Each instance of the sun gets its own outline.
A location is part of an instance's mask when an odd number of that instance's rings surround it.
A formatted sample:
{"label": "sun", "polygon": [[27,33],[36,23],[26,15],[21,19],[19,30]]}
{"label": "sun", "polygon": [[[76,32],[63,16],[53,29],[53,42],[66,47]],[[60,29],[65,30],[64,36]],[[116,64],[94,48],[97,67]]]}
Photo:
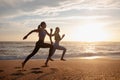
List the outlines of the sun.
{"label": "sun", "polygon": [[102,41],[106,41],[108,37],[108,35],[104,28],[103,29],[104,26],[102,24],[98,23],[88,23],[82,26],[77,28],[76,34],[80,35],[76,37],[76,40],[79,41],[91,42]]}

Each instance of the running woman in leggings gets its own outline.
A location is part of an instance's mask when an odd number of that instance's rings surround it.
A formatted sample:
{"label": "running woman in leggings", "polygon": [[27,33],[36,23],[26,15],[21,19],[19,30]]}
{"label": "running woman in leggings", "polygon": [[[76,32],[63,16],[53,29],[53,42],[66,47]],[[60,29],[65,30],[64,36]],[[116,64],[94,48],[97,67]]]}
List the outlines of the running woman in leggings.
{"label": "running woman in leggings", "polygon": [[63,50],[63,53],[61,57],[61,60],[65,61],[65,59],[63,58],[65,54],[66,50],[66,48],[62,46],[59,45],[59,42],[64,38],[65,34],[62,35],[62,38],[59,33],[60,31],[59,27],[56,27],[54,34],[51,35],[54,36],[55,42],[53,45],[54,46],[53,50],[53,54],[51,55],[53,55],[56,49],[61,50]]}
{"label": "running woman in leggings", "polygon": [[[49,50],[49,54],[47,59],[45,63],[45,66],[47,66],[49,60],[51,60],[50,57],[52,53],[53,49],[53,45],[52,44],[51,46],[52,42],[50,35],[51,37],[52,32],[52,28],[51,30],[51,34],[50,34],[45,30],[46,26],[46,23],[45,22],[41,22],[41,23],[38,27],[38,29],[33,30],[30,32],[25,36],[24,36],[23,40],[26,39],[27,39],[27,38],[31,33],[36,32],[38,33],[39,39],[36,43],[35,47],[32,53],[28,55],[24,61],[22,63],[22,68],[24,68],[24,66],[29,59],[37,53],[40,48],[51,48]],[[46,35],[47,34],[50,38],[51,44],[45,43],[44,44],[44,40]]]}

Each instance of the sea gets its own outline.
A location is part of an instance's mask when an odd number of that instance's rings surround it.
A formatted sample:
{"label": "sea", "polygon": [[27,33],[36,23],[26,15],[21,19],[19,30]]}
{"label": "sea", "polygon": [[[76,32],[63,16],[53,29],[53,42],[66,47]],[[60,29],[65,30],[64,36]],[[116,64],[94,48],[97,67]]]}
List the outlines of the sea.
{"label": "sea", "polygon": [[[107,58],[120,59],[120,42],[77,42],[67,41],[69,42],[65,41],[67,42],[61,42],[60,45],[65,47],[67,49],[66,53],[64,57],[66,59],[71,58],[75,59],[74,58],[86,59],[86,58],[90,59],[95,58],[105,58],[105,57]],[[33,50],[36,42],[17,42],[13,41],[15,42],[0,42],[0,60],[8,60],[25,59]],[[49,48],[40,48],[38,52],[31,58],[33,59],[46,59],[49,53]],[[56,51],[52,57],[56,59],[60,59],[61,56],[63,52],[62,50],[56,50]]]}

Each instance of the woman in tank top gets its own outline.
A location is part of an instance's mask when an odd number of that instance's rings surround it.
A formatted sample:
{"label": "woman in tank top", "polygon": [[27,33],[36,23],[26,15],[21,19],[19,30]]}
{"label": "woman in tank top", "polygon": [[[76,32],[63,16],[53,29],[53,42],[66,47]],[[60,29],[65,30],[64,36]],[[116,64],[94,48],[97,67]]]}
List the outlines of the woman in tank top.
{"label": "woman in tank top", "polygon": [[53,54],[51,55],[53,55],[56,49],[61,50],[63,50],[63,53],[61,57],[61,60],[65,61],[65,59],[63,58],[65,54],[66,50],[66,48],[62,46],[59,45],[60,41],[64,38],[65,34],[62,35],[62,38],[59,33],[60,31],[59,27],[56,27],[54,34],[51,35],[54,36],[55,42],[53,45],[54,46],[53,50]]}
{"label": "woman in tank top", "polygon": [[[38,27],[38,29],[33,30],[30,32],[25,36],[24,36],[23,40],[26,39],[27,39],[27,38],[31,33],[36,32],[38,33],[39,39],[36,43],[35,47],[32,53],[26,57],[27,58],[23,61],[22,66],[23,69],[24,67],[24,66],[29,59],[37,53],[40,48],[51,48],[49,50],[49,54],[47,59],[45,63],[45,66],[47,66],[49,60],[53,60],[49,57],[51,57],[53,49],[53,45],[51,45],[52,43],[51,37],[50,36],[52,35],[50,34],[45,30],[46,26],[46,23],[45,22],[41,22],[41,23]],[[45,43],[44,44],[44,40],[46,35],[47,34],[50,38],[51,44]],[[51,28],[51,32],[52,34],[52,30]]]}

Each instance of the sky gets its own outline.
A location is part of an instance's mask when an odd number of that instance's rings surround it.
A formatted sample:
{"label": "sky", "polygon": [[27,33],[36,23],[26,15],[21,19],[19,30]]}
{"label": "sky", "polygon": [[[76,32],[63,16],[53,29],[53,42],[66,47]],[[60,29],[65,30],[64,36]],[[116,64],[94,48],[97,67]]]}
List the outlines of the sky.
{"label": "sky", "polygon": [[[64,37],[63,41],[120,41],[120,0],[0,0],[0,41],[23,41],[22,38],[29,32],[34,29],[36,29],[40,22],[45,21],[47,24],[48,33],[51,27],[54,31],[55,29],[55,27],[60,27],[61,33],[60,31],[61,36],[63,34],[65,34],[65,39]],[[28,37],[26,41],[37,41],[38,39],[38,35],[37,33],[33,33]],[[49,39],[47,36],[46,40],[49,41]]]}

